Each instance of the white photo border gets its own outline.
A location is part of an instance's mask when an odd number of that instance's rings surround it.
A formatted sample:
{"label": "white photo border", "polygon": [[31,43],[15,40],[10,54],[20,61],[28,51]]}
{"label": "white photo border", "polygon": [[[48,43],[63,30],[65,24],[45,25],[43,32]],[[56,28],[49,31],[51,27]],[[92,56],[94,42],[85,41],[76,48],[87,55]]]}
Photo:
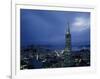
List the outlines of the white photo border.
{"label": "white photo border", "polygon": [[[88,8],[84,7],[86,8],[82,7],[74,7],[74,6],[72,7],[68,6],[70,7],[64,6],[51,6],[47,5],[49,6],[45,5],[47,6],[43,5],[33,5],[23,4],[25,5],[21,4],[16,4],[15,7],[15,15],[13,16],[12,17],[13,22],[12,23],[12,50],[13,54],[12,52],[12,78],[15,79],[13,78],[20,79],[32,79],[30,78],[39,79],[43,79],[49,76],[51,78],[53,78],[55,76],[64,76],[62,77],[67,76],[74,74],[74,75],[81,74],[91,74],[96,73],[96,52],[95,54],[96,50],[96,42],[95,44],[96,33],[93,31],[96,31],[95,22],[95,8],[87,7]],[[45,69],[40,69],[24,70],[20,70],[20,9],[29,9],[44,10],[52,10],[56,11],[54,10],[61,11],[72,11],[85,12],[89,12],[91,13],[90,18],[91,16],[90,20],[91,19],[90,25],[91,23],[90,27],[91,31],[91,66],[87,67],[77,67],[61,68]],[[69,78],[71,78],[70,76]],[[78,78],[77,76],[76,78]]]}

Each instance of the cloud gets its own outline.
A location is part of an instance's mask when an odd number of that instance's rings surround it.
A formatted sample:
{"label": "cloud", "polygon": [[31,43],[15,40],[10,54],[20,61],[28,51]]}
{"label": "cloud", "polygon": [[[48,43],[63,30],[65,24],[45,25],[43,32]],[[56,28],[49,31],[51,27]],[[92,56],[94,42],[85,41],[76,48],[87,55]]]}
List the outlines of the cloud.
{"label": "cloud", "polygon": [[75,31],[80,31],[80,32],[85,30],[89,28],[90,26],[90,19],[85,17],[76,17],[72,23],[72,25],[71,23],[72,29],[70,30]]}

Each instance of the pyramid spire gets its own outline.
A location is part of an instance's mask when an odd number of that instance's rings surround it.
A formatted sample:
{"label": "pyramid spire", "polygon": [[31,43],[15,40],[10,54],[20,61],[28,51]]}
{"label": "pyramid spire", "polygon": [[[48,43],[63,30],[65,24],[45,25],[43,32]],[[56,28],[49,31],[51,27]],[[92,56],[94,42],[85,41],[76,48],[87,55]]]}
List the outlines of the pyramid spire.
{"label": "pyramid spire", "polygon": [[67,24],[67,34],[70,34],[70,30],[69,21]]}

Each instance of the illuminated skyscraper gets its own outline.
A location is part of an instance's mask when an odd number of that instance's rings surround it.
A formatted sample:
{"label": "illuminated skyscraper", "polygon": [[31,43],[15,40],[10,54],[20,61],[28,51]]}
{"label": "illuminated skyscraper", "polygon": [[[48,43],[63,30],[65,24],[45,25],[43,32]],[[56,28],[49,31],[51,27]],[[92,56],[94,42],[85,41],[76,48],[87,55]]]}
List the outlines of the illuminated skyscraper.
{"label": "illuminated skyscraper", "polygon": [[69,22],[67,25],[67,30],[65,36],[65,47],[63,55],[64,55],[64,65],[65,67],[69,67],[72,66],[71,62],[72,64],[71,53],[71,36]]}
{"label": "illuminated skyscraper", "polygon": [[65,50],[67,53],[71,53],[71,36],[69,24],[68,22],[67,31],[65,35]]}

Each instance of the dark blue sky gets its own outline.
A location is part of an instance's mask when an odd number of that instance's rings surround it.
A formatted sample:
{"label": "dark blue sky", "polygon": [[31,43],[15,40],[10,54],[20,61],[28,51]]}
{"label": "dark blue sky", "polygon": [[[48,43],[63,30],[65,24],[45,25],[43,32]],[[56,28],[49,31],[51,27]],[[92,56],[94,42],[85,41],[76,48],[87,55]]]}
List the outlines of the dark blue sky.
{"label": "dark blue sky", "polygon": [[65,35],[67,28],[67,23],[69,22],[72,38],[72,45],[79,45],[77,44],[84,45],[82,44],[86,45],[90,43],[90,13],[88,12],[79,12],[63,11],[57,11],[39,10],[25,9],[21,9],[20,12],[21,29],[21,46],[26,46],[31,44],[40,45],[53,45],[64,46],[65,44]]}

